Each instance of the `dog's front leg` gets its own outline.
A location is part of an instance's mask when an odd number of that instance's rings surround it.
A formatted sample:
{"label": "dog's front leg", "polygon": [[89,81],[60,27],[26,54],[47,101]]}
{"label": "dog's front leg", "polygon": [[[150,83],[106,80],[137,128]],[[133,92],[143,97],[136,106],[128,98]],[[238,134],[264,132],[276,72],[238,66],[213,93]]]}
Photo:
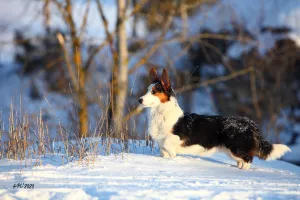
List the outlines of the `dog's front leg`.
{"label": "dog's front leg", "polygon": [[169,153],[164,149],[162,148],[164,147],[160,147],[160,155],[164,158],[170,158]]}
{"label": "dog's front leg", "polygon": [[159,146],[160,150],[160,153],[161,157],[166,158],[170,158],[168,151],[164,148],[164,145],[165,139],[162,139],[158,141]]}
{"label": "dog's front leg", "polygon": [[[163,154],[165,155],[167,152],[170,158],[176,157],[177,153],[176,151],[178,147],[180,144],[180,140],[178,136],[170,134],[170,135],[167,136],[164,140],[162,144],[160,149],[161,149],[161,154]],[[165,157],[164,155],[163,157]]]}

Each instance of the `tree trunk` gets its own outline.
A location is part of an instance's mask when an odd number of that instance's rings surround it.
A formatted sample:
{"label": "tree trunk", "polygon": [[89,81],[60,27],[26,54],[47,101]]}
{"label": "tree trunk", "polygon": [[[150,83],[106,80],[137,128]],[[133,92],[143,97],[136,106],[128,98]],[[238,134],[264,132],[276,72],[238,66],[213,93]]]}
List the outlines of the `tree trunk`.
{"label": "tree trunk", "polygon": [[77,94],[78,107],[79,127],[79,137],[81,138],[83,137],[87,137],[88,133],[88,107],[85,88],[85,82],[86,72],[82,65],[81,50],[81,42],[76,30],[76,27],[73,19],[72,12],[72,7],[71,2],[70,0],[66,0],[66,10],[68,15],[67,20],[68,23],[71,31],[72,47],[73,53],[73,61],[75,65],[76,69],[76,71],[78,74],[78,78],[77,85],[74,85],[75,90],[76,88]]}
{"label": "tree trunk", "polygon": [[82,60],[80,50],[80,42],[79,38],[75,37],[72,40],[73,48],[74,62],[76,66],[78,75],[78,85],[73,87],[77,88],[77,92],[78,104],[79,107],[78,112],[80,129],[79,136],[80,138],[85,137],[87,137],[88,131],[88,107],[86,95],[85,86],[85,81],[86,74],[85,76],[85,71],[82,66]]}
{"label": "tree trunk", "polygon": [[80,138],[89,136],[88,135],[88,110],[86,95],[84,89],[84,88],[80,90],[79,89],[78,96],[79,108],[78,112],[79,118],[79,123],[80,129],[79,136]]}
{"label": "tree trunk", "polygon": [[128,74],[128,55],[127,42],[126,27],[124,19],[125,19],[126,4],[126,0],[118,0],[118,14],[117,29],[118,53],[119,57],[118,62],[118,73],[116,77],[117,79],[116,100],[115,105],[114,120],[114,124],[118,135],[119,135],[121,130],[122,130],[122,123],[124,114],[126,97],[127,96]]}

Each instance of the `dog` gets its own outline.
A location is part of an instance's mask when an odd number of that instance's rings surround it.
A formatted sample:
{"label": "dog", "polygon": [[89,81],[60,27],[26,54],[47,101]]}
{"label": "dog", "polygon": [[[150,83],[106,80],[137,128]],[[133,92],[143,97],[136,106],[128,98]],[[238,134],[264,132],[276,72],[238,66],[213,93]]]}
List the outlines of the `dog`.
{"label": "dog", "polygon": [[171,85],[169,77],[166,69],[163,70],[161,77],[158,76],[156,69],[152,68],[149,73],[151,83],[146,94],[139,98],[138,102],[144,107],[150,108],[148,114],[148,131],[153,140],[159,144],[161,156],[165,158],[172,158],[179,154],[185,154],[201,156],[208,156],[219,151],[224,152],[237,162],[238,169],[249,169],[254,157],[256,156],[261,159],[266,160],[272,160],[280,158],[287,152],[291,151],[290,148],[282,144],[272,144],[265,140],[261,134],[259,127],[255,122],[246,117],[232,117],[214,116],[200,115],[193,113],[184,113],[179,105]]}

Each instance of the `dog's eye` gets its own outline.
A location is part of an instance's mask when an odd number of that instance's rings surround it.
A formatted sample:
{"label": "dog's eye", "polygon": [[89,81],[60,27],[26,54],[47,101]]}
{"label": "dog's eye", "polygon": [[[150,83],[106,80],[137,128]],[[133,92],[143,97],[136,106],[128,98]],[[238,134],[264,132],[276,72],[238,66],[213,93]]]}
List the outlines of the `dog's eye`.
{"label": "dog's eye", "polygon": [[151,94],[155,94],[156,93],[154,89],[153,91],[152,89]]}

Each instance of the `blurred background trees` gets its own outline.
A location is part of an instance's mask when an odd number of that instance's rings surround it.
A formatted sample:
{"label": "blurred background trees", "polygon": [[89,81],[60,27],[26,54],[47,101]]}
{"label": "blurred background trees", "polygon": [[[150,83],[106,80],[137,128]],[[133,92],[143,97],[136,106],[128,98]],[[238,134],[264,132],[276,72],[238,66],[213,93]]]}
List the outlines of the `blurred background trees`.
{"label": "blurred background trees", "polygon": [[[146,137],[146,116],[144,110],[138,106],[137,99],[145,92],[148,85],[148,70],[155,66],[159,71],[165,67],[169,69],[173,86],[184,110],[207,114],[236,115],[248,116],[259,123],[267,137],[275,142],[283,142],[293,145],[299,144],[300,124],[300,94],[299,87],[300,67],[298,26],[291,17],[295,9],[300,8],[300,4],[292,1],[275,0],[271,3],[255,1],[252,4],[235,0],[120,0],[113,1],[106,0],[29,0],[23,2],[16,0],[19,10],[24,9],[23,17],[33,18],[26,26],[16,25],[10,29],[4,28],[17,23],[17,19],[2,23],[4,32],[8,29],[14,35],[13,39],[2,39],[0,53],[4,55],[13,55],[9,63],[0,60],[3,66],[17,66],[14,72],[28,82],[30,103],[41,106],[46,96],[57,95],[50,104],[65,105],[65,101],[60,101],[57,96],[69,99],[71,104],[66,105],[67,109],[42,107],[48,114],[45,119],[62,118],[59,113],[67,110],[68,118],[64,123],[79,137],[91,136],[91,132],[99,127],[98,120],[105,117],[105,125],[101,125],[106,135],[125,139]],[[278,22],[283,11],[286,21]],[[3,88],[11,87],[0,81]],[[13,49],[7,53],[7,46]],[[3,70],[2,77],[7,76]]]}

